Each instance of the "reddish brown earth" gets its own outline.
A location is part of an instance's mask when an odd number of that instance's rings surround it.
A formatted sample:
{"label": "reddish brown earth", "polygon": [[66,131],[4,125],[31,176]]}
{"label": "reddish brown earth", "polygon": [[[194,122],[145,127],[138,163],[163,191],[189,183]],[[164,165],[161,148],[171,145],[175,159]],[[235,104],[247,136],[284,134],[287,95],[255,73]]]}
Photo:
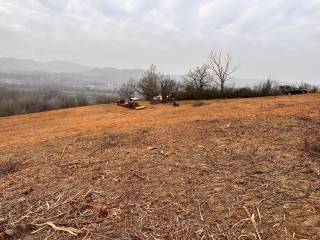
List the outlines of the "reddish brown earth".
{"label": "reddish brown earth", "polygon": [[112,105],[103,105],[55,111],[19,116],[0,118],[0,239],[241,239],[320,239],[320,94],[308,94],[306,95],[248,99],[207,101],[204,106],[192,107],[191,102],[183,102],[179,108],[168,105],[148,105],[145,110],[135,111]]}

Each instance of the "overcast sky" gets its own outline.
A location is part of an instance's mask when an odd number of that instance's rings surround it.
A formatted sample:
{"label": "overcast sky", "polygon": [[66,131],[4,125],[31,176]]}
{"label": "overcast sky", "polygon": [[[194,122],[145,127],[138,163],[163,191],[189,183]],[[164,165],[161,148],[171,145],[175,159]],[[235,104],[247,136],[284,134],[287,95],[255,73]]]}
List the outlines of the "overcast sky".
{"label": "overcast sky", "polygon": [[0,0],[0,56],[7,57],[29,58],[42,61],[65,60],[93,66],[109,66],[121,68],[146,68],[152,63],[156,64],[160,71],[180,74],[197,65],[205,62],[211,49],[221,49],[232,54],[235,63],[242,65],[234,76],[249,78],[264,78],[271,74],[275,79],[287,81],[308,81],[320,84],[320,0],[176,0],[11,0]]}

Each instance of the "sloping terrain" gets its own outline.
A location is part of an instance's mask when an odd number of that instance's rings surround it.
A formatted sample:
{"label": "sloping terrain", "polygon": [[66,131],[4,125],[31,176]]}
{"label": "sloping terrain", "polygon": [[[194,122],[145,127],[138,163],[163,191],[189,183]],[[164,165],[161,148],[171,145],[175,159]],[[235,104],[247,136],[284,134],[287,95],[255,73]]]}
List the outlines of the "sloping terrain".
{"label": "sloping terrain", "polygon": [[299,96],[207,101],[206,105],[195,107],[188,101],[175,108],[169,105],[149,105],[145,110],[135,111],[112,105],[103,105],[47,112],[0,119],[0,239],[198,239],[320,239],[320,94],[309,94]]}

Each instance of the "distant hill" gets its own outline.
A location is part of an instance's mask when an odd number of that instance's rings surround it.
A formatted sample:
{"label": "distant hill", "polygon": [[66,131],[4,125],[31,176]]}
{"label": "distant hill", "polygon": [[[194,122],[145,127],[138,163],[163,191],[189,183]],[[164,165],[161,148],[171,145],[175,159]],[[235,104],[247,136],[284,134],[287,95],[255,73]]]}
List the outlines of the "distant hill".
{"label": "distant hill", "polygon": [[132,69],[134,70],[112,68],[108,67],[104,68],[94,68],[74,63],[63,61],[52,61],[44,63],[28,59],[4,58],[0,58],[0,82],[24,84],[38,86],[36,85],[57,84],[63,86],[73,87],[100,86],[110,89],[118,88],[122,83],[127,82],[130,78],[139,79],[143,74],[145,70],[139,69]]}
{"label": "distant hill", "polygon": [[0,71],[5,72],[11,71],[26,72],[31,72],[38,71],[36,72],[58,73],[65,73],[82,72],[91,69],[90,67],[74,63],[63,61],[52,61],[43,63],[28,59],[5,58],[0,58]]}
{"label": "distant hill", "polygon": [[[60,61],[40,62],[28,59],[6,58],[0,58],[0,82],[26,84],[36,86],[40,85],[55,84],[70,87],[84,88],[91,87],[89,88],[101,87],[109,89],[113,89],[118,88],[121,84],[126,82],[132,78],[137,80],[143,76],[144,70],[142,69],[120,69],[108,67],[102,68],[95,68],[74,63],[65,61]],[[265,79],[234,78],[226,83],[227,86],[240,87],[253,87],[265,81]],[[183,75],[171,75],[171,77],[179,81],[183,81]],[[276,81],[277,85],[292,84],[291,82]]]}

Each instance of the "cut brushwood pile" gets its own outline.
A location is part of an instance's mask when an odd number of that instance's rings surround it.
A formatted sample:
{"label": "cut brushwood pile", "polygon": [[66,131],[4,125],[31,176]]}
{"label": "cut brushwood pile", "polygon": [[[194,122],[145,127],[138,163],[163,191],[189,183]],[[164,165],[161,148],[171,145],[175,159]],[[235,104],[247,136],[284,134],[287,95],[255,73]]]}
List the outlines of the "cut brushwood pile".
{"label": "cut brushwood pile", "polygon": [[0,239],[226,239],[230,240],[237,239],[320,239],[320,157],[319,153],[320,105],[320,94],[285,97],[206,101],[205,105],[192,108],[192,102],[182,102],[178,109],[167,105],[149,105],[143,112],[131,111],[112,105],[104,105],[54,111],[0,119]]}

